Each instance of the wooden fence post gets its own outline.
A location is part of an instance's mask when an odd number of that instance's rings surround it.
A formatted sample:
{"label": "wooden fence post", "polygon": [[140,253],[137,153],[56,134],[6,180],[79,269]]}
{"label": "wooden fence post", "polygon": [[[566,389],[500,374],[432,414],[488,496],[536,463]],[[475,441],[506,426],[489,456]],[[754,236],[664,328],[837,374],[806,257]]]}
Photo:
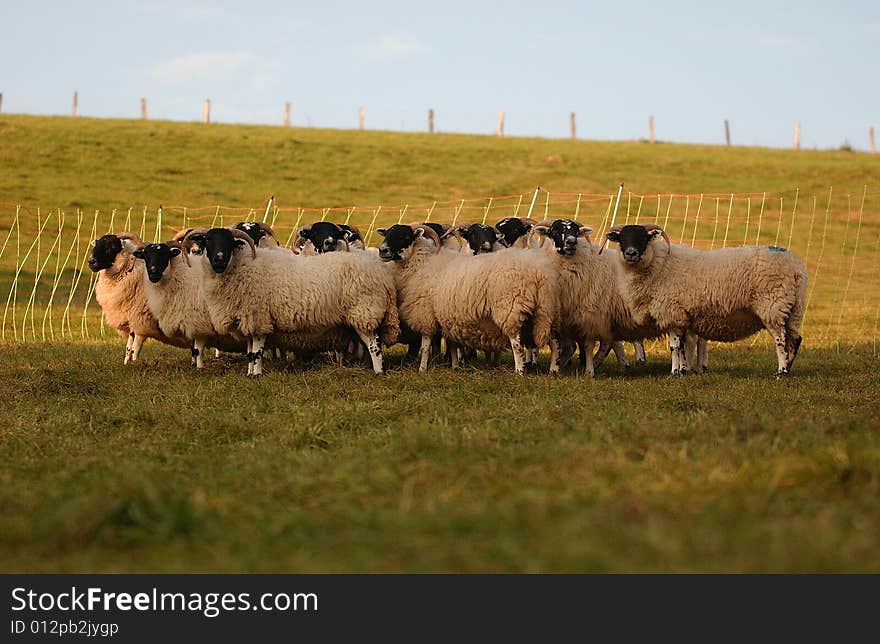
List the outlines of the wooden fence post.
{"label": "wooden fence post", "polygon": [[[877,149],[876,150],[875,135],[875,130],[874,126],[869,126],[869,141],[870,149],[872,153],[876,153]],[[2,94],[0,94],[0,102],[2,102]]]}
{"label": "wooden fence post", "polygon": [[502,137],[504,136],[504,126],[505,112],[500,110],[497,125],[497,136]]}
{"label": "wooden fence post", "polygon": [[74,91],[73,95],[72,108],[72,117],[77,117],[78,105],[78,91]]}
{"label": "wooden fence post", "polygon": [[574,112],[570,112],[570,133],[572,141],[577,139],[576,120],[576,116]]}
{"label": "wooden fence post", "polygon": [[649,141],[652,145],[655,141],[655,135],[654,116],[650,114],[649,119]]}
{"label": "wooden fence post", "polygon": [[203,109],[203,123],[208,124],[210,123],[210,99],[205,99]]}
{"label": "wooden fence post", "polygon": [[364,106],[360,106],[358,113],[358,129],[363,131],[364,127],[364,122],[365,110]]}
{"label": "wooden fence post", "polygon": [[428,110],[428,129],[429,133],[434,134],[434,111],[432,108]]}
{"label": "wooden fence post", "polygon": [[145,97],[143,97],[142,96],[140,106],[141,104],[141,119],[143,120],[147,120],[147,101]]}
{"label": "wooden fence post", "polygon": [[283,119],[283,125],[286,127],[290,127],[290,122],[291,104],[288,100],[285,104]]}
{"label": "wooden fence post", "polygon": [[801,126],[800,122],[796,122],[794,132],[794,136],[793,149],[798,150],[800,149],[800,132]]}
{"label": "wooden fence post", "polygon": [[3,96],[2,92],[0,92],[0,112],[2,112],[2,102]]}
{"label": "wooden fence post", "polygon": [[728,119],[725,119],[724,123],[725,129],[725,135],[726,145],[729,146],[731,145],[730,128]]}

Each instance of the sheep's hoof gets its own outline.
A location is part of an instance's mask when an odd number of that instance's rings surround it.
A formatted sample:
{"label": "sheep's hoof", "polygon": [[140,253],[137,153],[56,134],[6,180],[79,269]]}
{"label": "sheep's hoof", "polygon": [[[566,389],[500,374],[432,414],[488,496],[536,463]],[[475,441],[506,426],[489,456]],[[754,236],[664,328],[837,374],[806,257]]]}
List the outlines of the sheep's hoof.
{"label": "sheep's hoof", "polygon": [[256,379],[261,378],[263,374],[261,373],[251,373],[247,374],[248,379],[249,378]]}
{"label": "sheep's hoof", "polygon": [[785,377],[789,376],[789,371],[786,369],[781,369],[776,372],[775,377],[777,379],[785,378]]}

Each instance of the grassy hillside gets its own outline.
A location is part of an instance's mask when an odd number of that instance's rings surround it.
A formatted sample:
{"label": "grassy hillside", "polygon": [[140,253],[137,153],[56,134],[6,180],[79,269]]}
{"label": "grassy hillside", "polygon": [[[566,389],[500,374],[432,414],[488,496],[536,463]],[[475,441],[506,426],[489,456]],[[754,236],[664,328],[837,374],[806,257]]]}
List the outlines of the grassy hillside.
{"label": "grassy hillside", "polygon": [[270,193],[276,195],[280,205],[311,207],[417,203],[520,193],[540,184],[552,192],[612,192],[621,180],[637,193],[749,192],[800,189],[806,193],[825,192],[829,185],[857,192],[880,177],[880,156],[847,152],[788,151],[756,148],[558,140],[459,135],[332,130],[170,122],[0,115],[0,201],[52,208],[112,209],[144,204],[259,206]]}
{"label": "grassy hillside", "polygon": [[[880,158],[868,154],[391,133],[0,115],[0,245],[0,299],[6,297],[4,340],[0,345],[0,570],[15,571],[880,571],[880,378],[878,372]],[[525,194],[544,185],[538,215],[572,216],[580,192],[612,194],[621,178],[636,195],[625,194],[619,214],[623,221],[660,221],[675,239],[700,247],[781,242],[805,260],[813,287],[801,355],[790,380],[774,381],[775,356],[766,339],[710,348],[711,374],[671,379],[662,342],[653,346],[647,371],[621,375],[608,363],[596,379],[512,376],[508,357],[499,371],[479,364],[454,373],[441,366],[419,376],[393,350],[388,375],[377,378],[363,368],[270,362],[261,380],[247,380],[243,359],[227,355],[194,374],[186,353],[148,343],[141,364],[122,367],[122,343],[101,327],[83,263],[91,236],[126,227],[153,235],[156,205],[166,204],[165,233],[185,223],[244,218],[271,193],[278,198],[278,228],[289,235],[297,221],[350,215],[360,225],[397,221],[402,204],[413,204],[406,219],[425,216],[419,206],[442,200],[434,219],[449,219],[466,197],[459,219],[511,215],[518,199],[488,201],[482,197]],[[599,229],[609,204],[606,196],[583,201],[580,219]],[[358,205],[354,213],[319,208]],[[35,244],[38,216],[47,228]]]}

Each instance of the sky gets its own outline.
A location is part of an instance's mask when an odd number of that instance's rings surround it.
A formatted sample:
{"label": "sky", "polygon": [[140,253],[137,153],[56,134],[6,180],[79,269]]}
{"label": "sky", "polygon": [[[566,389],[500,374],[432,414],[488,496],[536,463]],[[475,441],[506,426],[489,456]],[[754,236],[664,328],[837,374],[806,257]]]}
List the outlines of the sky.
{"label": "sky", "polygon": [[610,140],[647,138],[649,114],[654,116],[658,140],[716,144],[724,141],[724,119],[729,119],[733,144],[791,147],[795,122],[801,122],[801,147],[835,148],[846,142],[858,149],[868,148],[868,126],[880,126],[880,2],[675,2],[457,2],[335,2],[179,0],[49,2],[4,0],[0,6],[0,85],[4,113],[69,114],[73,90],[78,90],[81,116],[139,117],[141,96],[147,97],[150,118],[200,120],[204,98],[212,99],[212,121],[281,125],[285,101],[292,102],[292,125],[339,128],[356,128],[358,107],[364,106],[367,129],[425,131],[428,107],[435,110],[436,131],[493,134],[500,110],[506,112],[505,134],[517,136],[567,137],[570,112],[576,112],[580,138]]}

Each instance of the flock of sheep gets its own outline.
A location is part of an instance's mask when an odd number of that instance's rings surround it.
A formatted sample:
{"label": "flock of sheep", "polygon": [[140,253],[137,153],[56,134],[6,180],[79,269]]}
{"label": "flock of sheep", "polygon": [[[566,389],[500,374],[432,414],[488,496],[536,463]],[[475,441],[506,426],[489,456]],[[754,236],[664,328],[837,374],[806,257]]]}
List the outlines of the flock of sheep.
{"label": "flock of sheep", "polygon": [[376,230],[383,240],[377,248],[368,248],[356,227],[320,221],[300,228],[290,248],[283,247],[270,227],[260,222],[242,222],[230,227],[185,229],[165,243],[146,244],[133,233],[108,234],[95,241],[88,266],[99,275],[95,292],[108,324],[126,338],[125,362],[135,361],[146,338],[190,349],[193,364],[200,369],[206,348],[247,354],[248,375],[261,376],[264,349],[297,354],[328,352],[369,356],[375,373],[383,373],[383,348],[402,342],[423,372],[442,345],[453,368],[480,350],[496,365],[501,352],[511,349],[517,374],[536,368],[539,349],[550,345],[550,374],[560,373],[578,349],[581,369],[589,376],[613,348],[622,368],[629,366],[622,342],[634,343],[637,361],[644,362],[644,340],[668,335],[673,375],[708,369],[706,340],[732,342],[767,328],[775,343],[779,376],[788,375],[801,343],[799,328],[804,314],[807,278],[803,263],[783,248],[761,246],[702,251],[672,243],[657,225],[612,226],[600,247],[590,242],[591,229],[567,218],[540,222],[508,217],[495,225],[416,223]]}

